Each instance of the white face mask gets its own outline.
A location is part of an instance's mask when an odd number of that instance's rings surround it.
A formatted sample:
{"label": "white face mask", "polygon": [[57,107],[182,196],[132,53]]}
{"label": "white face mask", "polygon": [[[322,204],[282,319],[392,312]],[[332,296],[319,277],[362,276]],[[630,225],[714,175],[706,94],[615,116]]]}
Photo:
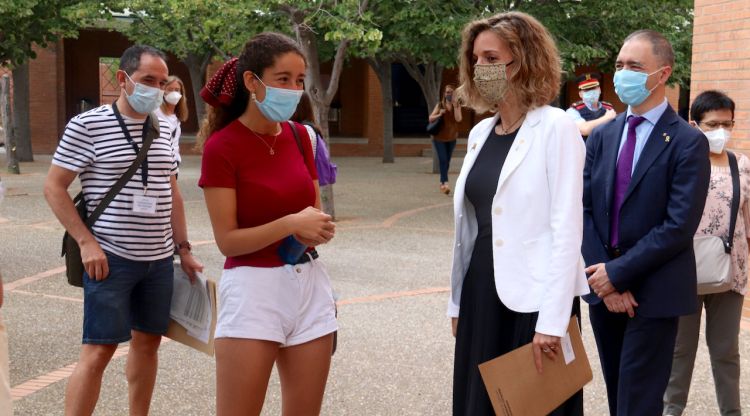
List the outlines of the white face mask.
{"label": "white face mask", "polygon": [[176,91],[172,91],[164,95],[164,100],[168,103],[172,105],[176,105],[180,100],[182,98],[182,94],[180,92]]}
{"label": "white face mask", "polygon": [[710,149],[710,152],[717,154],[721,154],[730,138],[731,132],[723,128],[718,129],[709,131],[703,131],[708,140]]}

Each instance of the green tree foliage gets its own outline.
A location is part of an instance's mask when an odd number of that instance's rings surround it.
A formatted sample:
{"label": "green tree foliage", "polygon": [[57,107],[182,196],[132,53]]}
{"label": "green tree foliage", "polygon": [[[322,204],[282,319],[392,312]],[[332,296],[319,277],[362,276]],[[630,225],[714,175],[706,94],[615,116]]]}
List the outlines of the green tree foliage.
{"label": "green tree foliage", "polygon": [[[296,37],[306,54],[308,61],[308,73],[306,83],[306,88],[315,106],[318,121],[325,135],[328,133],[328,113],[331,103],[337,92],[341,73],[346,59],[351,56],[366,56],[374,54],[380,45],[382,33],[372,22],[372,13],[368,8],[369,4],[368,0],[276,0],[260,2],[268,5],[269,16],[279,13],[286,15]],[[321,63],[331,61],[331,69],[324,79]]]}
{"label": "green tree foliage", "polygon": [[0,65],[6,65],[12,67],[17,67],[36,57],[33,47],[34,44],[44,47],[49,43],[64,37],[77,37],[78,29],[98,18],[106,18],[107,14],[100,11],[100,2],[88,0],[5,0],[0,2]]}
{"label": "green tree foliage", "polygon": [[614,62],[624,39],[629,34],[640,29],[653,29],[663,34],[673,45],[676,61],[672,81],[688,88],[691,68],[693,8],[693,0],[665,0],[661,1],[643,0],[557,0],[549,1],[522,0],[493,3],[495,9],[487,9],[483,12],[487,15],[504,10],[515,10],[527,12],[541,21],[551,32],[557,40],[563,61],[563,67],[571,76],[578,65],[596,65],[603,71],[614,72]]}
{"label": "green tree foliage", "polygon": [[367,57],[367,61],[377,75],[380,81],[384,121],[383,138],[384,146],[383,163],[390,163],[394,162],[393,145],[393,106],[391,65],[397,62],[403,65],[420,86],[430,113],[439,99],[443,69],[456,66],[456,58],[460,43],[460,34],[462,28],[470,18],[479,14],[479,9],[471,2],[464,0],[448,2],[428,2],[412,0],[382,0],[372,4],[372,11],[375,22],[383,33],[383,39],[379,48],[375,54]]}
{"label": "green tree foliage", "polygon": [[[305,52],[308,62],[306,81],[306,87],[315,108],[316,118],[324,136],[328,138],[328,116],[332,100],[335,97],[344,63],[348,56],[365,56],[373,54],[378,49],[383,33],[372,24],[372,14],[368,7],[368,0],[274,0],[260,2],[268,7],[266,15],[271,19],[280,14],[286,16],[292,26],[295,36]],[[324,186],[321,190],[321,200],[323,211],[335,217],[332,186]],[[325,80],[321,67],[321,62],[332,61],[331,70]]]}
{"label": "green tree foliage", "polygon": [[243,44],[254,34],[270,26],[268,20],[258,13],[249,1],[235,0],[164,0],[160,1],[144,0],[127,0],[119,3],[119,9],[128,9],[133,22],[122,30],[134,42],[148,44],[175,55],[187,66],[190,75],[196,115],[200,122],[205,114],[205,108],[198,95],[205,82],[206,69],[214,57],[225,60],[240,53]]}

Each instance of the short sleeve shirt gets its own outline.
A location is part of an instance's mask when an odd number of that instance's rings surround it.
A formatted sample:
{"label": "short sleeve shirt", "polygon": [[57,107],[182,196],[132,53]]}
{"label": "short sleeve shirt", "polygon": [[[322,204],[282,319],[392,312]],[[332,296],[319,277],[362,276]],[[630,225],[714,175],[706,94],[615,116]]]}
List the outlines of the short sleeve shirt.
{"label": "short sleeve shirt", "polygon": [[[256,134],[236,119],[222,129],[211,135],[204,148],[199,186],[203,188],[217,187],[236,189],[237,223],[239,228],[253,228],[273,221],[290,214],[296,213],[316,203],[316,194],[313,181],[318,179],[310,139],[303,127],[297,129],[305,156],[297,145],[289,123],[281,123],[282,131],[277,137]],[[284,264],[277,252],[282,241],[278,241],[255,252],[227,258],[224,267],[228,269],[241,266],[266,267],[278,267]],[[269,154],[272,147],[274,154]]]}
{"label": "short sleeve shirt", "polygon": [[[146,196],[156,198],[156,213],[148,214],[133,211],[134,195],[144,195],[141,168],[137,170],[130,180],[104,211],[92,228],[93,234],[104,251],[135,261],[152,261],[166,258],[174,253],[171,222],[172,192],[170,178],[178,171],[167,121],[160,118],[160,136],[154,140],[148,152],[148,171]],[[68,123],[53,158],[53,164],[68,170],[78,173],[88,213],[91,214],[115,183],[128,169],[137,156],[134,149],[127,139],[110,105],[105,105],[76,116]],[[123,115],[124,122],[134,142],[141,148],[144,120],[133,119]]]}

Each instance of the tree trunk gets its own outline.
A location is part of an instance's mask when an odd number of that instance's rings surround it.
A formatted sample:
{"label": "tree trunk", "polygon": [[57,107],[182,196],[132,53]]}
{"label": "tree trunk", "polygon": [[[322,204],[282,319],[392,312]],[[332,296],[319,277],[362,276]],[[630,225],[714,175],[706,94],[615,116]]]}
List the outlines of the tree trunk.
{"label": "tree trunk", "polygon": [[14,128],[14,123],[12,119],[12,103],[10,99],[10,78],[7,74],[0,77],[0,118],[2,122],[4,130],[4,140],[6,152],[7,166],[7,173],[20,174],[20,169],[16,153],[16,144]]}
{"label": "tree trunk", "polygon": [[182,62],[187,66],[191,80],[192,91],[194,99],[195,111],[197,122],[199,128],[205,116],[206,112],[205,104],[200,96],[200,91],[204,85],[207,66],[210,61],[211,55],[207,54],[203,56],[197,56],[189,53],[188,56]]}
{"label": "tree trunk", "polygon": [[28,162],[33,160],[33,155],[30,130],[29,109],[29,71],[28,62],[13,69],[12,73],[13,77],[13,109],[12,116],[14,120],[15,128],[15,139],[17,147],[16,151],[19,161]]}
{"label": "tree trunk", "polygon": [[[335,209],[334,202],[333,185],[330,184],[320,187],[321,199],[321,209],[335,219]],[[329,107],[315,106],[314,111],[317,124],[322,127],[321,120],[326,120],[325,127],[326,125],[326,130],[322,131],[325,143],[329,151],[330,156],[330,146],[328,142],[328,134],[327,127],[328,111]]]}
{"label": "tree trunk", "polygon": [[383,163],[394,163],[393,123],[393,105],[392,82],[392,62],[378,59],[368,59],[368,62],[375,72],[380,82],[382,100],[383,122]]}
{"label": "tree trunk", "polygon": [[[301,11],[291,8],[284,8],[289,15],[295,31],[298,43],[302,46],[308,61],[306,83],[306,89],[312,101],[318,124],[320,128],[324,139],[328,141],[329,131],[328,115],[331,103],[337,91],[340,78],[349,43],[348,39],[339,42],[334,59],[329,83],[327,87],[323,85],[320,66],[316,34],[308,25],[304,24],[304,15]],[[335,213],[333,198],[333,190],[331,184],[321,188],[321,202],[323,211],[334,217]]]}
{"label": "tree trunk", "polygon": [[431,62],[426,64],[420,65],[412,61],[402,59],[400,61],[404,66],[410,75],[419,85],[427,104],[428,116],[437,104],[440,99],[440,90],[442,79],[443,66],[435,62]]}
{"label": "tree trunk", "polygon": [[[441,94],[440,90],[442,79],[443,66],[434,62],[422,65],[421,66],[409,60],[401,60],[401,62],[411,76],[419,85],[427,104],[427,111],[429,116],[439,101]],[[433,158],[432,169],[432,173],[439,173],[439,160],[433,144],[432,160]]]}

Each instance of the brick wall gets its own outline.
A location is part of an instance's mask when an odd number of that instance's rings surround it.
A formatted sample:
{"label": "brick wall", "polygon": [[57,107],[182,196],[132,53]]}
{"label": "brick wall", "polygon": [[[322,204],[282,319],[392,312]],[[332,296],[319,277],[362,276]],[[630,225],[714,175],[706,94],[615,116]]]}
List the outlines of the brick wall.
{"label": "brick wall", "polygon": [[747,152],[750,148],[750,98],[750,49],[746,46],[750,40],[750,0],[695,0],[695,12],[693,42],[691,90],[691,100],[702,91],[709,89],[717,89],[725,92],[735,101],[737,106],[735,116],[736,124],[729,147]]}
{"label": "brick wall", "polygon": [[37,154],[46,154],[53,153],[57,145],[59,120],[58,101],[58,95],[62,92],[57,88],[63,82],[59,74],[58,57],[58,48],[62,48],[62,43],[49,45],[46,49],[34,47],[37,57],[29,67],[29,102],[30,124],[33,152]]}

